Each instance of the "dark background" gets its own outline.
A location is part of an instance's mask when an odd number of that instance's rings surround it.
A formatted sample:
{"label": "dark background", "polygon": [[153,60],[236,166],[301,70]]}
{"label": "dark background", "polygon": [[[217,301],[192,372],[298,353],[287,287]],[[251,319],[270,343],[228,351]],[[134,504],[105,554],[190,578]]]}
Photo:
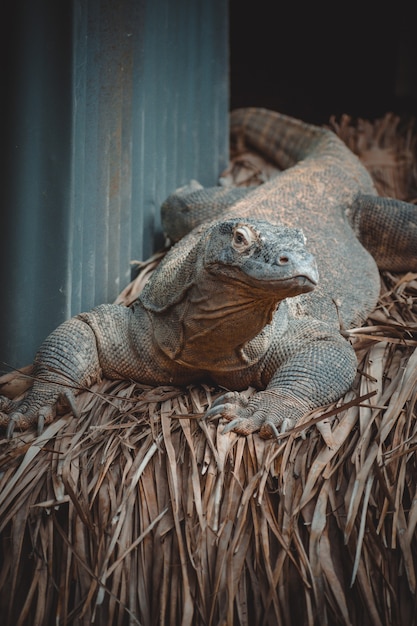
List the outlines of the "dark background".
{"label": "dark background", "polygon": [[329,3],[326,9],[320,7],[319,3],[285,3],[262,0],[253,2],[230,0],[230,53],[231,107],[250,106],[262,106],[295,116],[313,123],[326,123],[331,115],[349,114],[353,117],[374,119],[389,111],[402,115],[417,115],[417,38],[411,3],[362,3],[357,6],[351,3]]}

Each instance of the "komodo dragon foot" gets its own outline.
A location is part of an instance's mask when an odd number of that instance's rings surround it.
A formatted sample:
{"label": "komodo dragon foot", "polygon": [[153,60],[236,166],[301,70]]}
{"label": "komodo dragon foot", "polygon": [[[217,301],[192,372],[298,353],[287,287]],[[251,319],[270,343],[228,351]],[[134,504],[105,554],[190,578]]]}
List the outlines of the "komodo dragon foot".
{"label": "komodo dragon foot", "polygon": [[310,407],[291,394],[273,390],[265,390],[257,393],[250,399],[238,392],[229,392],[217,398],[205,415],[206,419],[221,415],[228,423],[222,432],[226,433],[232,431],[245,436],[258,431],[260,436],[266,439],[274,438],[294,427],[299,419],[309,411]]}
{"label": "komodo dragon foot", "polygon": [[76,406],[74,393],[69,389],[60,389],[55,385],[43,385],[42,394],[37,397],[38,401],[34,403],[32,398],[29,402],[21,401],[13,401],[4,397],[0,397],[0,427],[6,427],[6,437],[11,438],[15,430],[26,430],[32,426],[36,426],[38,435],[43,432],[44,426],[52,422],[55,418],[57,414],[57,406],[65,403],[71,410],[75,417],[78,417]]}

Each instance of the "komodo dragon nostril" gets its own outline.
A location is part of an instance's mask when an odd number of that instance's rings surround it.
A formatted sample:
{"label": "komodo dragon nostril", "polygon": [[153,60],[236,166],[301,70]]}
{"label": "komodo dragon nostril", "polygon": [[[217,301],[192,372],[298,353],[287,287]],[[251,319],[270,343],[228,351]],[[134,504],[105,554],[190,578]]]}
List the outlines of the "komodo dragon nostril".
{"label": "komodo dragon nostril", "polygon": [[278,259],[278,264],[280,265],[284,265],[288,263],[289,261],[289,257],[286,255],[280,255]]}

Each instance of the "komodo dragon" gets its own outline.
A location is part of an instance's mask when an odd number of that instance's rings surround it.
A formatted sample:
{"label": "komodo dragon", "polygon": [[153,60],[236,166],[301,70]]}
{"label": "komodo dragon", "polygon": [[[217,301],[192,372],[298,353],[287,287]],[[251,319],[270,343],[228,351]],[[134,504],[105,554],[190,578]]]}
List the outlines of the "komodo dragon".
{"label": "komodo dragon", "polygon": [[[34,383],[24,400],[17,402],[2,397],[0,407],[8,436],[37,422],[39,431],[55,417],[57,400],[65,398],[76,415],[75,393],[105,376],[111,379],[131,379],[146,384],[185,385],[206,379],[229,390],[208,410],[208,415],[220,415],[228,421],[226,429],[245,435],[257,431],[266,438],[294,426],[299,418],[314,408],[337,400],[352,384],[357,364],[353,349],[339,330],[362,324],[377,302],[380,283],[377,266],[395,271],[417,270],[417,217],[414,205],[378,196],[369,175],[358,159],[334,133],[264,109],[239,109],[231,115],[231,139],[256,150],[284,170],[272,180],[250,191],[218,187],[209,191],[193,184],[170,197],[163,205],[163,218],[174,239],[193,229],[171,248],[132,307],[106,304],[76,316],[60,325],[44,342],[35,358]],[[257,390],[249,400],[239,392],[250,386]]]}

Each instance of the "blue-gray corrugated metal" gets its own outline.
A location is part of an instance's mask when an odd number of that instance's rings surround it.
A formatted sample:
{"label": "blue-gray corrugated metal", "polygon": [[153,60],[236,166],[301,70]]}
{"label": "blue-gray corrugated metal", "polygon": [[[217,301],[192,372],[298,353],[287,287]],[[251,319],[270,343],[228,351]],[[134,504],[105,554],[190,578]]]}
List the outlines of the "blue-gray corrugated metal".
{"label": "blue-gray corrugated metal", "polygon": [[147,258],[162,242],[158,206],[173,189],[195,178],[206,185],[214,185],[228,157],[228,89],[227,0],[65,0],[17,1],[13,9],[9,63],[10,95],[7,119],[6,221],[2,228],[3,283],[0,360],[16,367],[29,363],[43,338],[64,319],[99,303],[113,300],[130,278],[130,260]]}

